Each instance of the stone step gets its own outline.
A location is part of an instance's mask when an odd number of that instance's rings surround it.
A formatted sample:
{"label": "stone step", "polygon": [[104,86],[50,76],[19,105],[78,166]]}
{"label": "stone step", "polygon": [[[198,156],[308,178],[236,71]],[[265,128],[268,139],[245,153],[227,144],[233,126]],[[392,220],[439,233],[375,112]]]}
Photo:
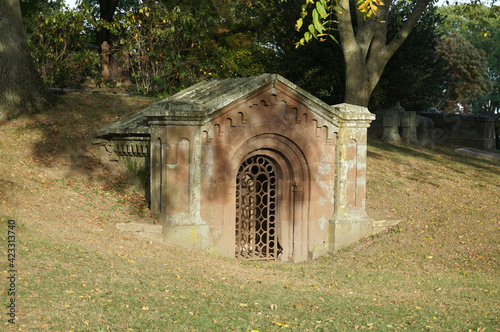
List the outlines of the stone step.
{"label": "stone step", "polygon": [[487,151],[472,148],[467,147],[461,148],[459,148],[454,150],[459,153],[464,155],[471,156],[496,162],[500,162],[500,154],[498,153]]}
{"label": "stone step", "polygon": [[143,237],[159,242],[163,242],[163,233],[159,232],[139,232],[138,234]]}
{"label": "stone step", "polygon": [[133,232],[138,234],[143,237],[154,240],[154,241],[163,242],[163,227],[160,225],[143,224],[135,223],[117,223],[116,225],[117,229],[128,232]]}
{"label": "stone step", "polygon": [[393,226],[394,226],[400,223],[402,221],[400,220],[382,220],[378,221],[373,221],[372,226],[373,224],[373,234],[376,234],[386,230]]}

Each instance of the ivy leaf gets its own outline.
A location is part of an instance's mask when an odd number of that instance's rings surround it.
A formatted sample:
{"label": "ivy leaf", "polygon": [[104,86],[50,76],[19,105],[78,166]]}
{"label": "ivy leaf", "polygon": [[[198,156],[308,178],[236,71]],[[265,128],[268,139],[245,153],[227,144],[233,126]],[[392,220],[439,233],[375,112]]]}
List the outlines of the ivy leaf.
{"label": "ivy leaf", "polygon": [[323,26],[319,20],[319,15],[317,10],[315,8],[312,12],[313,16],[313,21],[314,27],[321,35],[323,32]]}
{"label": "ivy leaf", "polygon": [[296,25],[296,29],[297,31],[300,30],[301,26],[302,28],[303,23],[303,19],[301,18],[300,17],[297,21]]}
{"label": "ivy leaf", "polygon": [[328,15],[326,11],[324,6],[321,1],[318,1],[316,4],[316,9],[319,14],[323,19],[327,17]]}
{"label": "ivy leaf", "polygon": [[308,31],[309,32],[305,32],[304,36],[305,42],[309,42],[312,38],[313,35]]}

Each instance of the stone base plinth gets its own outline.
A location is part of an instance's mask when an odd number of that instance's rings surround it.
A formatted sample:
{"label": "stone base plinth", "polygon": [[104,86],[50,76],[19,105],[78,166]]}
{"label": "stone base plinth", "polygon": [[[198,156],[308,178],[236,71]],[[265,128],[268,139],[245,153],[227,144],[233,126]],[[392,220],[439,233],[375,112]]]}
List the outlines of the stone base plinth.
{"label": "stone base plinth", "polygon": [[160,242],[163,242],[163,235],[162,233],[163,227],[159,225],[142,224],[132,223],[117,223],[116,227],[120,230],[129,232],[133,232],[143,237]]}
{"label": "stone base plinth", "polygon": [[330,220],[330,223],[332,238],[329,248],[331,252],[335,252],[352,244],[367,236],[376,234],[386,230],[389,228],[398,224],[401,220],[389,220],[375,221],[367,217],[347,220],[346,219]]}
{"label": "stone base plinth", "polygon": [[209,249],[209,225],[183,225],[181,226],[165,226],[163,230],[163,239],[165,243],[181,246],[185,248],[190,248],[194,249],[207,250]]}

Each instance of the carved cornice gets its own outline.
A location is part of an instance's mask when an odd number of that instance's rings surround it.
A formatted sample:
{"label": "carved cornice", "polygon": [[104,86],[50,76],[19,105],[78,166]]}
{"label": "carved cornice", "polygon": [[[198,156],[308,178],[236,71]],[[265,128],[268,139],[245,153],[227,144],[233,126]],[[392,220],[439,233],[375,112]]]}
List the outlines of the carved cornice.
{"label": "carved cornice", "polygon": [[365,107],[353,105],[351,104],[344,103],[331,106],[334,115],[338,120],[340,127],[361,128],[368,128],[373,120],[375,120],[375,114],[369,112],[367,108]]}
{"label": "carved cornice", "polygon": [[114,152],[119,156],[145,157],[149,155],[150,147],[150,141],[148,136],[143,138],[139,137],[134,137],[132,138],[122,138],[114,140]]}

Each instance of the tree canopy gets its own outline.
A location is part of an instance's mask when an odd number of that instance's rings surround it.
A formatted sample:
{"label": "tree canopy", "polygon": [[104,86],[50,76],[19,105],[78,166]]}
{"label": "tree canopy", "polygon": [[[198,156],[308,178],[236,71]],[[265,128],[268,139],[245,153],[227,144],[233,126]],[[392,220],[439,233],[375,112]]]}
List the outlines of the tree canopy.
{"label": "tree canopy", "polygon": [[[442,54],[447,60],[451,70],[448,89],[451,99],[448,104],[450,108],[456,108],[457,103],[463,104],[466,109],[476,113],[493,115],[500,112],[500,10],[498,6],[493,5],[489,7],[479,4],[473,6],[460,4],[440,7],[438,12],[444,17],[444,23],[438,27],[449,40],[443,39],[441,43],[443,48],[452,47],[456,51],[451,55]],[[465,72],[469,73],[463,76]]]}
{"label": "tree canopy", "polygon": [[[473,16],[467,6],[445,6],[436,11],[429,1],[417,0],[367,1],[327,0],[308,1],[300,0],[206,0],[162,1],[116,0],[80,0],[77,10],[67,10],[61,0],[25,1],[23,9],[29,44],[38,70],[48,85],[59,87],[75,87],[89,79],[96,84],[122,84],[122,79],[115,75],[108,82],[99,74],[100,54],[97,48],[104,32],[111,47],[112,71],[125,73],[138,93],[167,96],[204,79],[255,75],[264,72],[278,72],[332,105],[343,101],[375,108],[387,108],[399,101],[408,109],[420,110],[435,105],[441,99],[460,100],[473,110],[490,107],[498,94],[498,18],[488,8],[476,7],[479,15]],[[466,88],[473,81],[457,80],[458,68],[466,68],[456,60],[475,57],[465,55],[452,57],[446,48],[455,45],[467,45],[455,51],[473,51],[487,59],[486,72],[483,59],[469,62],[483,65],[476,73],[483,72],[484,82],[475,78],[481,88]],[[292,22],[301,15],[296,27],[302,29],[297,33]],[[466,39],[457,44],[457,36],[462,36]],[[494,85],[482,84],[491,80]],[[317,39],[326,41],[311,43]]]}
{"label": "tree canopy", "polygon": [[339,37],[339,42],[341,46],[345,64],[345,102],[363,106],[368,106],[371,95],[381,76],[388,61],[408,36],[431,0],[419,0],[409,1],[412,9],[408,13],[396,34],[389,41],[387,36],[390,8],[397,0],[386,0],[382,2],[378,0],[362,0],[355,4],[347,0],[321,0],[315,1],[307,0],[302,9],[301,17],[297,22],[297,30],[303,26],[303,20],[308,16],[308,7],[311,3],[313,7],[311,11],[312,21],[308,26],[303,38],[299,41],[299,45],[309,41],[314,38],[321,39],[329,35],[328,31],[332,29],[338,29]]}

